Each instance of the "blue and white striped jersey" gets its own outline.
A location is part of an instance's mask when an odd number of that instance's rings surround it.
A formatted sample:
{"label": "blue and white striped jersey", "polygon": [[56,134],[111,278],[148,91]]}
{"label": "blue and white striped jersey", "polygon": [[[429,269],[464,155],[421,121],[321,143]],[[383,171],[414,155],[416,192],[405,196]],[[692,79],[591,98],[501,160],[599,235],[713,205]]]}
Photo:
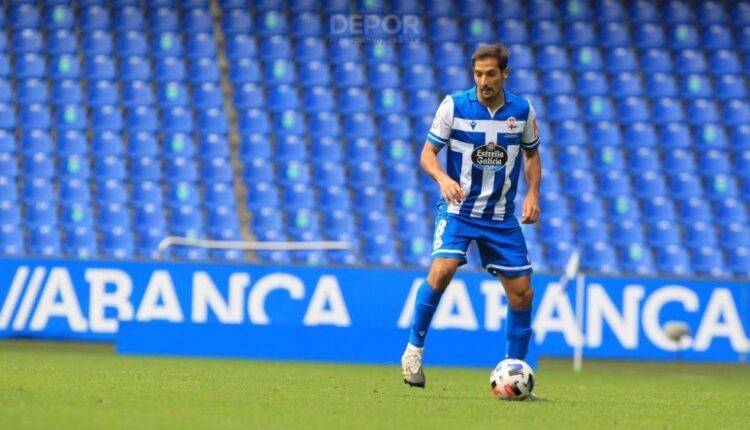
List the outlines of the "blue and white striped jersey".
{"label": "blue and white striped jersey", "polygon": [[520,149],[531,149],[537,147],[539,139],[534,109],[528,100],[505,90],[505,104],[492,112],[477,99],[476,86],[466,91],[446,96],[439,107],[427,137],[428,142],[439,148],[447,145],[447,174],[460,185],[465,197],[461,205],[448,205],[447,212],[474,218],[502,221],[514,218],[514,203],[520,171],[524,169]]}

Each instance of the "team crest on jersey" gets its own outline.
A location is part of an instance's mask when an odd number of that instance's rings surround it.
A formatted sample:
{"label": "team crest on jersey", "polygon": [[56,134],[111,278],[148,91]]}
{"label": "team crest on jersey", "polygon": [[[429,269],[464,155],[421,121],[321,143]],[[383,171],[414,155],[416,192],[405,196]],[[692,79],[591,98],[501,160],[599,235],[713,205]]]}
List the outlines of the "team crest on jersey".
{"label": "team crest on jersey", "polygon": [[518,128],[517,121],[515,117],[512,116],[506,119],[506,124],[507,131],[508,129],[510,133],[516,133],[516,132]]}
{"label": "team crest on jersey", "polygon": [[471,156],[472,162],[476,167],[483,170],[496,171],[504,167],[508,160],[508,153],[502,146],[498,145],[494,142],[490,142],[474,149]]}

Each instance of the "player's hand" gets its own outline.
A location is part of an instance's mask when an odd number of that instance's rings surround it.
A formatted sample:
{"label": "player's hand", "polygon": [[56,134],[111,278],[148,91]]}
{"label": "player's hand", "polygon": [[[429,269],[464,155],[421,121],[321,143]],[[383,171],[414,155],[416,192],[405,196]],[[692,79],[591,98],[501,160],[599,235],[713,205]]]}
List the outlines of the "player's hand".
{"label": "player's hand", "polygon": [[522,211],[522,223],[527,224],[533,224],[537,222],[539,218],[540,214],[539,197],[533,194],[527,194],[526,198],[524,199]]}
{"label": "player's hand", "polygon": [[439,184],[442,196],[447,203],[455,205],[459,205],[463,203],[464,199],[464,195],[461,189],[459,184],[450,178],[447,178],[440,181],[439,180]]}

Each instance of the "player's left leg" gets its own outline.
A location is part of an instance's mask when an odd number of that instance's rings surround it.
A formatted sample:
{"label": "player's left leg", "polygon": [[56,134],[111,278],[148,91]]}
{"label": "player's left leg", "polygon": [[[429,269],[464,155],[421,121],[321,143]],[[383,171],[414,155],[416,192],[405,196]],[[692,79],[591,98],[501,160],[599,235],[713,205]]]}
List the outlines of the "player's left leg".
{"label": "player's left leg", "polygon": [[524,237],[520,227],[514,219],[500,225],[488,227],[485,234],[477,242],[483,265],[490,273],[498,278],[504,287],[508,300],[509,306],[506,327],[507,346],[506,351],[506,358],[525,359],[531,334],[531,320],[533,293],[530,280],[530,276],[532,272]]}
{"label": "player's left leg", "polygon": [[528,346],[531,336],[531,320],[533,293],[530,280],[530,275],[524,275],[512,277],[501,274],[498,277],[504,288],[507,296],[509,305],[506,323],[506,336],[507,340],[506,351],[506,358],[514,358],[524,360],[528,351]]}

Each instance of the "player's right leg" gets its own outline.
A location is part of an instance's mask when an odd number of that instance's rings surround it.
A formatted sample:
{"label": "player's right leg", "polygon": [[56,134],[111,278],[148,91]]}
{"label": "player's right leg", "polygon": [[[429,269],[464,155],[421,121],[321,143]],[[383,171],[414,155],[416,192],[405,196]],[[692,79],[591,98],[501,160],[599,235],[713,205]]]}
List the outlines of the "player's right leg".
{"label": "player's right leg", "polygon": [[422,359],[424,348],[424,342],[433,316],[443,292],[447,287],[459,266],[466,263],[465,253],[471,240],[465,229],[460,228],[461,224],[460,220],[448,214],[441,213],[436,218],[431,267],[427,278],[420,286],[417,292],[409,341],[402,357],[402,374],[404,382],[412,386],[425,387],[425,378],[422,366]]}
{"label": "player's right leg", "polygon": [[417,291],[409,340],[401,359],[403,380],[406,384],[419,387],[425,387],[425,378],[422,365],[422,359],[424,348],[424,342],[431,320],[438,305],[443,292],[447,287],[461,262],[454,258],[436,258],[432,262],[428,277],[420,286]]}

